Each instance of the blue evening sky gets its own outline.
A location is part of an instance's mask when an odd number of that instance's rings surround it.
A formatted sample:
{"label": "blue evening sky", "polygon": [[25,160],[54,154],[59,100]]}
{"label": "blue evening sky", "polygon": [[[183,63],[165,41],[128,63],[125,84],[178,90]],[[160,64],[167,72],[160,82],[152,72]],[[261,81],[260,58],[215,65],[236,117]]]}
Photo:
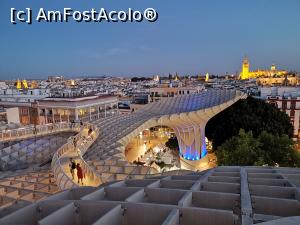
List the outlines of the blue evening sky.
{"label": "blue evening sky", "polygon": [[[245,54],[249,57],[251,69],[268,68],[274,62],[279,68],[300,71],[300,0],[294,0],[47,0],[0,0],[0,79],[33,78],[45,78],[50,75],[80,76],[84,75],[147,76],[155,74],[167,74],[177,72],[181,74],[203,74],[207,72],[216,74],[235,73],[240,70],[242,58]],[[140,10],[150,7],[155,8],[159,14],[159,20],[154,23],[145,22],[139,23],[46,23],[20,24],[14,25],[10,23],[10,10],[13,7],[20,10],[28,7],[32,8],[35,15],[40,7],[50,10],[61,10],[65,7],[70,7],[77,10],[87,10],[104,7],[108,9],[124,10],[129,7]]]}

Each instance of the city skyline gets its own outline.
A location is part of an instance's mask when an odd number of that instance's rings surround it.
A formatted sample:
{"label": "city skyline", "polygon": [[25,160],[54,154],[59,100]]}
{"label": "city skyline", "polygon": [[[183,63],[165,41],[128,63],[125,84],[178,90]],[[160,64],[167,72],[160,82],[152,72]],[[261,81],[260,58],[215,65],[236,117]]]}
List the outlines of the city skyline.
{"label": "city skyline", "polygon": [[55,225],[241,225],[300,224],[300,26],[300,0],[198,0],[182,1],[150,0],[61,0],[57,1],[17,0],[0,0],[0,224]]}
{"label": "city skyline", "polygon": [[[247,55],[253,69],[269,69],[273,62],[280,69],[300,71],[300,66],[297,61],[300,56],[300,39],[299,22],[300,16],[297,12],[300,6],[300,2],[295,0],[283,1],[258,0],[252,1],[204,1],[187,4],[180,2],[174,2],[170,5],[156,0],[149,3],[142,3],[138,1],[114,2],[104,1],[100,4],[95,1],[89,1],[84,3],[80,1],[61,1],[57,3],[37,3],[33,1],[22,2],[12,1],[1,1],[0,6],[0,25],[3,31],[0,40],[1,53],[0,58],[0,79],[45,78],[49,75],[63,75],[67,77],[112,75],[117,76],[150,76],[155,74],[164,75],[177,73],[184,75],[188,74],[192,75],[208,73],[221,75],[226,73],[235,74],[241,72],[241,64],[243,57]],[[80,10],[105,7],[105,8],[122,10],[130,8],[141,10],[151,7],[157,10],[159,17],[157,21],[153,23],[146,22],[138,23],[78,23],[72,22],[66,23],[36,24],[11,24],[9,19],[11,7],[19,9],[29,7],[36,10],[41,7],[52,10],[70,7]]]}

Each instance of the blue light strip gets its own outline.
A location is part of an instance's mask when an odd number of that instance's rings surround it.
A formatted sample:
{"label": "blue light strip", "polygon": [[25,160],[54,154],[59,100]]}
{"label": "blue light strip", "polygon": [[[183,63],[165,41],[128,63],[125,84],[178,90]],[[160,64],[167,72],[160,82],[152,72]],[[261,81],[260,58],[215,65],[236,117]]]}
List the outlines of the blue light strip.
{"label": "blue light strip", "polygon": [[205,144],[202,148],[201,152],[201,156],[200,157],[198,151],[193,151],[191,150],[191,146],[187,146],[186,149],[186,153],[184,154],[183,155],[181,150],[180,149],[180,154],[184,159],[193,161],[202,159],[203,158],[207,155],[207,152]]}

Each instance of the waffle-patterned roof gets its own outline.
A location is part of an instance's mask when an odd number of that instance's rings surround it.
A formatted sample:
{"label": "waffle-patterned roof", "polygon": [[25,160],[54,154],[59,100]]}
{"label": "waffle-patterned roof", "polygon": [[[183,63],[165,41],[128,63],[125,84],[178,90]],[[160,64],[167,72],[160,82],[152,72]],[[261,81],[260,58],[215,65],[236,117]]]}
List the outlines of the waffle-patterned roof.
{"label": "waffle-patterned roof", "polygon": [[140,180],[128,180],[105,184],[98,188],[84,187],[70,190],[59,193],[14,212],[0,219],[0,224],[8,225],[13,224],[39,224],[44,225],[48,224],[65,225],[73,224],[80,225],[88,225],[92,224],[103,225],[192,225],[204,225],[265,224],[284,224],[300,224],[300,206],[299,199],[300,169],[284,168],[242,167],[220,167],[200,173],[195,173],[187,171],[175,171],[157,176],[153,176]]}

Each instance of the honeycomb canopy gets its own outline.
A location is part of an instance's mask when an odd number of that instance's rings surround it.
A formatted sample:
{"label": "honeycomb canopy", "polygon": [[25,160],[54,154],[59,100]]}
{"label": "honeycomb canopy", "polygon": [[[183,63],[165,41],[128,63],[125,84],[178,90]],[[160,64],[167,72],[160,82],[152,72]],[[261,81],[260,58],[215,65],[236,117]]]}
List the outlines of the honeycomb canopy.
{"label": "honeycomb canopy", "polygon": [[207,109],[224,103],[234,99],[236,97],[242,95],[242,93],[234,90],[208,90],[200,94],[196,93],[187,95],[180,95],[175,97],[162,100],[158,102],[151,103],[146,106],[142,109],[140,113],[147,113],[158,116],[189,112]]}
{"label": "honeycomb canopy", "polygon": [[185,170],[181,170],[164,173],[158,176],[149,176],[144,179],[131,179],[107,183],[97,187],[81,187],[61,192],[11,213],[0,219],[0,224],[10,225],[15,224],[43,224],[54,224],[61,225],[66,224],[87,225],[91,224],[104,225],[180,225],[203,225],[270,224],[300,224],[300,216],[299,190],[300,184],[300,170],[296,168],[246,167],[219,167],[201,172],[193,172]]}

